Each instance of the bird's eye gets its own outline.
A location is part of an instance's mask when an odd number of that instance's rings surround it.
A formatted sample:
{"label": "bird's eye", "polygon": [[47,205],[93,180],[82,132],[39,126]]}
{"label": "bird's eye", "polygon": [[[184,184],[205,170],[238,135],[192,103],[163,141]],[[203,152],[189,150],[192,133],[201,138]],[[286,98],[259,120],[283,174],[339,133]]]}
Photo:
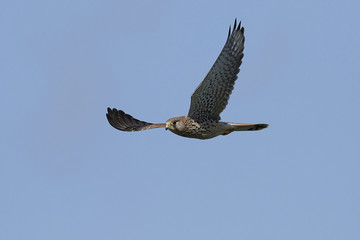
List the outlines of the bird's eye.
{"label": "bird's eye", "polygon": [[177,121],[173,121],[172,124],[175,125],[176,125]]}

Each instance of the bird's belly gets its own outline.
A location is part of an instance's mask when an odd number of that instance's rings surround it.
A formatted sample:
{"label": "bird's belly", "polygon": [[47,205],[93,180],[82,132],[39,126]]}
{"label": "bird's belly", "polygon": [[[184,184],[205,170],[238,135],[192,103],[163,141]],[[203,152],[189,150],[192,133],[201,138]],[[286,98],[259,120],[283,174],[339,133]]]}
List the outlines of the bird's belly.
{"label": "bird's belly", "polygon": [[208,139],[224,134],[225,129],[222,123],[218,123],[218,124],[210,126],[200,126],[194,129],[185,129],[184,131],[178,132],[173,132],[176,134],[184,137],[200,139]]}

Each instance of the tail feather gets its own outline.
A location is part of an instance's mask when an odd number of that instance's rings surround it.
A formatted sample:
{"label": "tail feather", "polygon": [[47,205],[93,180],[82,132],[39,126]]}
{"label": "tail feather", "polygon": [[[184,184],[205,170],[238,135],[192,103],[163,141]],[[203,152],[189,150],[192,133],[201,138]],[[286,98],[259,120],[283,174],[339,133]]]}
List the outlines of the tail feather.
{"label": "tail feather", "polygon": [[229,124],[233,127],[232,130],[235,131],[252,131],[261,130],[268,127],[268,124],[248,124],[232,123],[227,123]]}

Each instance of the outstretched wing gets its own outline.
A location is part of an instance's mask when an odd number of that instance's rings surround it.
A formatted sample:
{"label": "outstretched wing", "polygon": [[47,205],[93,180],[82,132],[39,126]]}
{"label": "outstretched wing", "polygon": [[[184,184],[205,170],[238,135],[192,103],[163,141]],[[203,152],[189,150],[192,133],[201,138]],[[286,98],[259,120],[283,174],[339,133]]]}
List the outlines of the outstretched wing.
{"label": "outstretched wing", "polygon": [[110,125],[119,130],[124,131],[137,131],[155,128],[160,128],[165,127],[165,123],[157,124],[150,123],[142,121],[139,120],[134,118],[130,115],[125,113],[122,111],[115,108],[111,109],[112,108],[107,108],[108,113],[106,115],[107,118],[110,124]]}
{"label": "outstretched wing", "polygon": [[244,35],[244,29],[241,25],[241,21],[238,26],[235,18],[235,22],[232,33],[230,26],[229,33],[226,43],[217,59],[207,75],[192,95],[191,99],[191,103],[188,116],[194,119],[199,119],[206,118],[216,120],[220,120],[220,114],[225,108],[228,102],[231,93],[234,87],[235,81],[240,70],[239,68],[242,62],[245,38]]}

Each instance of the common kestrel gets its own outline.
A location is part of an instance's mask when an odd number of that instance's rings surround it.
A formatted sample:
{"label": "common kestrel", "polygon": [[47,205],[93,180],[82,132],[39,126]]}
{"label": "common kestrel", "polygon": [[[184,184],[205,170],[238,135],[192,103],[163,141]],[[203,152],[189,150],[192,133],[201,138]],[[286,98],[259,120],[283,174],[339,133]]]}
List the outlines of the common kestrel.
{"label": "common kestrel", "polygon": [[155,128],[165,128],[178,135],[185,137],[201,139],[209,139],[221,135],[226,135],[234,131],[251,131],[264,129],[269,125],[265,124],[252,124],[220,122],[220,113],[225,109],[231,93],[234,87],[235,81],[240,70],[239,68],[242,62],[245,38],[244,35],[244,28],[237,24],[236,18],[232,32],[230,26],[227,40],[220,54],[212,67],[204,79],[191,96],[191,104],[187,116],[176,117],[168,120],[164,123],[156,124],[150,123],[136,119],[120,110],[108,108],[107,118],[111,126],[122,131],[137,131]]}

